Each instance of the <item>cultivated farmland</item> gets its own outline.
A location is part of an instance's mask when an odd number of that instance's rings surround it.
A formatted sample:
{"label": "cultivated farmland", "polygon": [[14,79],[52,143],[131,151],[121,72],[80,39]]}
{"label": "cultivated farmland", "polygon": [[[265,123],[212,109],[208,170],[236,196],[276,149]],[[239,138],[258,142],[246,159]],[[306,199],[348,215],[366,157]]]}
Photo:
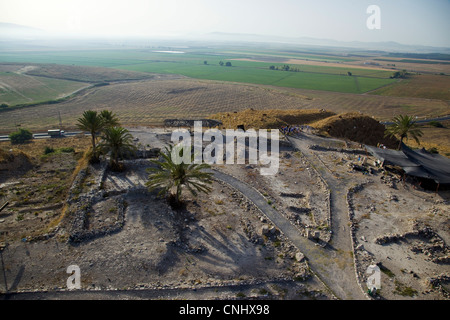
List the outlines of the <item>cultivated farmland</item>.
{"label": "cultivated farmland", "polygon": [[391,86],[385,87],[375,90],[372,94],[391,96],[412,97],[433,99],[450,100],[450,76],[441,75],[419,74],[421,75],[412,75],[405,79]]}
{"label": "cultivated farmland", "polygon": [[[62,51],[42,52],[0,53],[0,62],[55,63],[66,65],[106,67],[132,71],[151,73],[178,74],[193,78],[202,79],[271,85],[286,87],[353,93],[363,93],[396,82],[389,78],[392,72],[363,66],[343,64],[355,60],[341,57],[291,52],[267,51],[248,52],[244,50],[238,51],[231,51],[218,48],[195,48],[179,54],[175,54],[162,50],[93,50],[77,51],[76,55]],[[282,65],[287,63],[292,65],[291,71],[284,71],[268,70],[271,65]],[[230,62],[231,66],[220,65],[220,62]],[[311,60],[321,65],[310,65]],[[333,65],[326,65],[326,61],[331,61]],[[342,67],[336,66],[337,62],[342,63]],[[52,76],[52,72],[43,74]]]}
{"label": "cultivated farmland", "polygon": [[249,109],[326,109],[337,113],[353,111],[357,111],[374,116],[381,120],[389,120],[394,115],[405,112],[421,117],[438,116],[448,112],[448,105],[445,101],[368,95],[348,94],[268,86],[190,79],[172,75],[162,75],[152,80],[116,83],[105,86],[91,88],[71,99],[57,104],[45,104],[24,109],[4,110],[0,119],[0,127],[3,132],[12,132],[18,124],[32,130],[46,130],[50,127],[58,126],[60,113],[64,128],[74,128],[78,117],[86,109],[102,110],[107,109],[114,111],[119,115],[124,125],[161,125],[165,118],[199,118],[226,111],[231,112]]}
{"label": "cultivated farmland", "polygon": [[[389,79],[390,72],[366,69],[343,68],[316,66],[301,66],[295,65],[295,71],[288,71],[270,70],[271,63],[266,63],[250,61],[232,61],[232,66],[228,67],[219,65],[219,61],[215,59],[207,64],[201,64],[197,61],[175,61],[165,62],[157,61],[117,67],[123,69],[144,72],[169,73],[178,73],[189,77],[202,79],[248,83],[297,88],[354,93],[363,93],[395,82],[395,80]],[[347,75],[350,70],[355,74],[352,76]]]}
{"label": "cultivated farmland", "polygon": [[57,99],[67,96],[78,90],[79,90],[90,85],[83,82],[49,78],[31,76],[26,74],[25,72],[32,70],[35,66],[17,65],[0,65],[0,104],[4,103],[8,105],[26,104],[35,103]]}
{"label": "cultivated farmland", "polygon": [[153,75],[148,73],[141,73],[123,70],[119,70],[111,68],[78,66],[69,65],[45,64],[39,64],[34,66],[26,73],[29,75],[42,77],[76,81],[92,83],[112,82],[116,81],[137,80],[149,79],[153,78]]}

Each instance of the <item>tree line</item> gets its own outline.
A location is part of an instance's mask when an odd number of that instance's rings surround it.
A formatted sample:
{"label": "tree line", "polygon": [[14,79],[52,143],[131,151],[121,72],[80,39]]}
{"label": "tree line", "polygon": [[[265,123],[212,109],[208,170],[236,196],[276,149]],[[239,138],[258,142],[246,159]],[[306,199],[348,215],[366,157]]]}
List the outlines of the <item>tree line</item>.
{"label": "tree line", "polygon": [[[232,65],[230,61],[228,61],[225,63],[222,61],[220,61],[219,64],[220,66],[224,66],[224,65],[228,67],[231,67]],[[206,60],[202,63],[204,63],[204,65],[208,65],[208,62]]]}
{"label": "tree line", "polygon": [[296,67],[292,67],[288,65],[284,65],[279,67],[279,66],[272,65],[268,67],[270,68],[268,69],[273,70],[286,71],[297,72],[301,72],[301,70],[300,69]]}

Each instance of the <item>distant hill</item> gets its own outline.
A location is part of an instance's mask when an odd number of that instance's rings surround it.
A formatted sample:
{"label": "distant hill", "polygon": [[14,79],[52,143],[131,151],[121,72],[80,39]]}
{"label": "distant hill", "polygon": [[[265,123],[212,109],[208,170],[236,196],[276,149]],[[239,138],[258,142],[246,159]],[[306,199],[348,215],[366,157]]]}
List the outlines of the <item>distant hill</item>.
{"label": "distant hill", "polygon": [[0,22],[0,40],[33,40],[39,38],[48,37],[47,33],[43,30],[31,27],[16,24],[8,23],[4,23]]}
{"label": "distant hill", "polygon": [[389,52],[429,53],[439,53],[450,54],[450,48],[442,47],[437,47],[418,45],[407,45],[392,41],[378,42],[348,41],[339,41],[331,39],[323,39],[307,37],[289,37],[275,36],[256,34],[214,32],[196,36],[200,39],[218,41],[247,42],[268,42],[284,44],[326,47],[343,48],[349,48],[361,50],[373,50]]}
{"label": "distant hill", "polygon": [[[405,53],[414,54],[428,54],[433,53],[435,56],[441,54],[445,56],[450,55],[450,48],[442,47],[436,47],[417,45],[407,45],[391,41],[379,42],[345,41],[339,41],[331,39],[323,39],[307,37],[288,37],[271,35],[238,33],[215,32],[200,34],[187,34],[178,38],[172,37],[160,40],[177,42],[178,41],[207,41],[211,43],[244,43],[248,44],[253,43],[269,43],[286,47],[289,46],[297,46],[315,48],[346,51],[357,51],[366,50],[372,53],[395,53],[400,55]],[[15,41],[46,40],[55,40],[52,46],[60,44],[59,40],[64,39],[83,41],[87,43],[89,39],[78,35],[62,34],[53,34],[37,28],[10,23],[6,23],[0,22],[0,41]],[[97,41],[108,43],[114,39],[110,38],[106,39],[96,38]],[[144,37],[138,41],[147,42],[150,38]],[[117,40],[123,41],[123,36],[118,36]]]}

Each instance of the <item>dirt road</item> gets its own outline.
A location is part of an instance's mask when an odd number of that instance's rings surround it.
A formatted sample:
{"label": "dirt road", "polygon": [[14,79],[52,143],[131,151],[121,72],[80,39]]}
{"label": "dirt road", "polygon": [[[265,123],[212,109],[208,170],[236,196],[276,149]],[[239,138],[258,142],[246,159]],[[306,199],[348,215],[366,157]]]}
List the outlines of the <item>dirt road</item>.
{"label": "dirt road", "polygon": [[294,147],[300,150],[303,156],[312,164],[317,168],[319,173],[326,182],[330,191],[331,227],[332,237],[330,242],[325,248],[315,247],[307,253],[304,248],[300,248],[308,258],[312,268],[319,276],[334,292],[339,298],[346,299],[364,299],[366,298],[357,282],[352,253],[352,242],[350,233],[348,211],[346,201],[346,196],[351,180],[338,177],[334,174],[320,161],[319,161],[308,146],[319,143],[323,138],[302,133],[295,137],[287,137]]}

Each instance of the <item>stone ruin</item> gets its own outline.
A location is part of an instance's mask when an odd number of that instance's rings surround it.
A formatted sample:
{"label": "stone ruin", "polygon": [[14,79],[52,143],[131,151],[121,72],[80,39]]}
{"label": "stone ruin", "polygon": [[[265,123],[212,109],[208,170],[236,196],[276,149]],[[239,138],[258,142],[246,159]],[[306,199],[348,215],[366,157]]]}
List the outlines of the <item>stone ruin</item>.
{"label": "stone ruin", "polygon": [[222,122],[217,120],[209,119],[199,119],[195,120],[189,119],[165,119],[163,124],[167,127],[193,127],[195,121],[201,121],[203,127],[209,127],[207,128],[217,127],[223,124],[222,123]]}

